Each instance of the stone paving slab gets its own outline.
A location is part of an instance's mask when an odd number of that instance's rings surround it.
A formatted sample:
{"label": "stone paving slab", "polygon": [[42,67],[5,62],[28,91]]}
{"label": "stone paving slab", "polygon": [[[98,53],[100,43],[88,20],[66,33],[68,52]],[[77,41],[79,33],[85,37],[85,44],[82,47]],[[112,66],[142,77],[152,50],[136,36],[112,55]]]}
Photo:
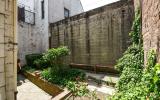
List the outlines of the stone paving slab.
{"label": "stone paving slab", "polygon": [[35,85],[27,79],[25,79],[25,77],[21,75],[18,75],[18,82],[17,86],[18,84],[17,88],[18,92],[17,96],[17,100],[51,100],[53,99],[51,95],[48,94],[44,91]]}
{"label": "stone paving slab", "polygon": [[86,72],[86,75],[94,78],[98,80],[107,81],[108,82],[117,83],[119,79],[119,77],[117,76],[107,74],[103,74],[99,73],[98,74],[96,73]]}

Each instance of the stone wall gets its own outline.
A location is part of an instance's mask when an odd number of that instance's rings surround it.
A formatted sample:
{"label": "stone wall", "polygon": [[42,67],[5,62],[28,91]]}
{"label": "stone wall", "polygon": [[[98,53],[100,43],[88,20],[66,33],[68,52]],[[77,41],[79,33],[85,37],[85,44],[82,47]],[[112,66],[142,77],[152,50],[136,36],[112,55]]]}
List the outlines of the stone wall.
{"label": "stone wall", "polygon": [[132,1],[124,0],[122,0],[93,10],[83,13],[55,23],[50,24],[51,39],[50,44],[51,47],[57,47],[63,45],[64,45],[68,46],[71,51],[71,54],[68,59],[70,63],[85,64],[92,65],[96,65],[113,66],[115,63],[117,59],[121,57],[123,52],[125,51],[129,44],[129,38],[128,33],[130,32],[132,24],[134,13],[134,5]]}
{"label": "stone wall", "polygon": [[142,0],[142,5],[143,3],[142,10],[142,30],[144,45],[145,57],[145,61],[146,63],[147,55],[150,49],[152,49],[156,50],[156,51],[158,55],[158,62],[160,62],[160,1],[158,0]]}
{"label": "stone wall", "polygon": [[16,32],[16,8],[17,10],[16,4],[16,0],[0,0],[0,100],[14,100],[15,98],[16,84],[17,86],[16,76],[17,72],[16,68],[17,60],[17,53]]}

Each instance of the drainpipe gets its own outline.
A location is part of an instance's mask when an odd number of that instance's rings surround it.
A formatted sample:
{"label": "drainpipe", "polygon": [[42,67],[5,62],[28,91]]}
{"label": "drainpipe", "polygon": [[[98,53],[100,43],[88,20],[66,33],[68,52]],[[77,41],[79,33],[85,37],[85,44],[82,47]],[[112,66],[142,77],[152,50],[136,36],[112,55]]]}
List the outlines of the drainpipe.
{"label": "drainpipe", "polygon": [[14,60],[13,58],[14,62],[14,66],[13,64],[14,70],[14,90],[15,100],[17,100],[17,92],[18,94],[17,89],[17,43],[18,45],[17,40],[17,27],[18,29],[17,24],[17,0],[14,0],[13,5],[14,8],[13,11],[14,9],[13,14],[13,29],[14,27],[13,36],[14,40],[13,43],[14,41],[13,46],[14,49],[13,50],[13,54]]}

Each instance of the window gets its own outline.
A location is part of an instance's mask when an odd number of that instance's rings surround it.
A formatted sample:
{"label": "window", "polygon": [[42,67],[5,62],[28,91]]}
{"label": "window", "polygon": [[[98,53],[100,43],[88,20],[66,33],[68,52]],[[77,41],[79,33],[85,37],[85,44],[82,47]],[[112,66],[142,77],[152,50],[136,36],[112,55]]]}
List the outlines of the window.
{"label": "window", "polygon": [[70,11],[68,9],[64,8],[64,17],[67,18],[70,16]]}
{"label": "window", "polygon": [[25,22],[25,7],[18,7],[18,21],[22,21]]}
{"label": "window", "polygon": [[43,20],[45,18],[44,5],[44,1],[45,0],[41,1],[41,16]]}

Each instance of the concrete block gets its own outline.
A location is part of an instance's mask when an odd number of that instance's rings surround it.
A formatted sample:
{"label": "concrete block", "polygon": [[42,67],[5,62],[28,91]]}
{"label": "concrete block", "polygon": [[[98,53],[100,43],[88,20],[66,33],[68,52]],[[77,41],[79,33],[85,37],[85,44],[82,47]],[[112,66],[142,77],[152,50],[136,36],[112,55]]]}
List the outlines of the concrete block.
{"label": "concrete block", "polygon": [[7,0],[0,0],[0,13],[5,13],[5,1]]}
{"label": "concrete block", "polygon": [[5,88],[6,87],[0,87],[0,100],[6,100],[6,96],[5,91],[6,93]]}
{"label": "concrete block", "polygon": [[0,87],[4,86],[5,84],[5,74],[4,73],[0,73]]}
{"label": "concrete block", "polygon": [[0,44],[0,57],[4,57],[4,44]]}
{"label": "concrete block", "polygon": [[[4,19],[4,15],[2,14],[0,14],[0,29],[4,29],[4,21],[5,23]],[[0,31],[0,36],[2,34]],[[1,3],[0,4],[0,9],[1,7]],[[1,0],[0,1],[1,2]]]}
{"label": "concrete block", "polygon": [[5,16],[5,24],[12,25],[13,25],[13,16],[12,18],[13,14],[12,12],[10,15]]}
{"label": "concrete block", "polygon": [[6,77],[12,77],[14,74],[13,62],[10,64],[5,64]]}
{"label": "concrete block", "polygon": [[[12,25],[5,25],[5,36],[12,37],[13,37],[14,33],[13,35],[13,29]],[[7,38],[8,41],[12,41],[11,40],[13,41],[13,39]],[[10,21],[9,21],[10,22],[6,22],[12,24],[14,23]]]}
{"label": "concrete block", "polygon": [[8,91],[7,93],[6,91],[6,96],[7,94],[6,99],[9,100],[15,100],[14,97],[15,99],[14,95],[14,91]]}
{"label": "concrete block", "polygon": [[0,29],[0,44],[4,43],[4,29]]}
{"label": "concrete block", "polygon": [[4,72],[4,58],[2,58],[4,57],[0,58],[0,73],[3,72]]}
{"label": "concrete block", "polygon": [[6,77],[6,92],[14,91],[14,85],[15,81],[14,83],[14,77],[13,76],[11,77]]}

